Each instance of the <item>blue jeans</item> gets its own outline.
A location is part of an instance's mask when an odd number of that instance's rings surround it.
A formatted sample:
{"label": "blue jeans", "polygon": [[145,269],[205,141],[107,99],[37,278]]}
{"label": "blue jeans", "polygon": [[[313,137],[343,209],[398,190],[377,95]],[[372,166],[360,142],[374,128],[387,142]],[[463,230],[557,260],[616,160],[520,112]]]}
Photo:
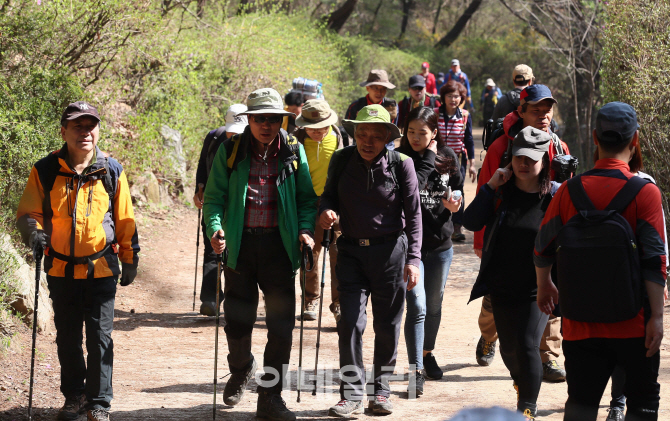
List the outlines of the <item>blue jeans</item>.
{"label": "blue jeans", "polygon": [[407,314],[404,329],[409,365],[416,364],[416,370],[423,369],[423,350],[430,351],[434,349],[441,318],[441,310],[444,290],[453,257],[453,248],[439,252],[424,252],[420,267],[420,279],[412,290],[407,292]]}

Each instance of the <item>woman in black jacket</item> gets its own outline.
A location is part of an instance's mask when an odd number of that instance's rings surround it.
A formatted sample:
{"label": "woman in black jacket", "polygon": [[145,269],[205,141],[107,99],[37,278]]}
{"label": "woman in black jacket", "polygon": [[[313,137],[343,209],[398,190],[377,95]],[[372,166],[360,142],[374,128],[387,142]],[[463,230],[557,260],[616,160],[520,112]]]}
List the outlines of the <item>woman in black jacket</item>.
{"label": "woman in black jacket", "polygon": [[512,377],[518,394],[517,409],[529,419],[535,419],[537,408],[536,404],[543,376],[543,371],[539,348],[541,338],[548,316],[540,311],[536,303],[537,288],[533,253],[534,241],[544,215],[558,184],[550,181],[548,150],[552,138],[548,133],[528,126],[513,139],[512,162],[505,168],[499,168],[464,212],[464,227],[475,232],[486,227],[482,260],[479,275],[471,293],[470,301],[490,293],[495,322],[501,344],[500,351],[502,358]]}
{"label": "woman in black jacket", "polygon": [[406,119],[401,144],[398,151],[407,155],[413,159],[420,192],[423,230],[421,272],[420,280],[414,288],[407,293],[407,315],[404,328],[410,366],[415,364],[415,375],[410,375],[410,385],[408,391],[411,397],[423,394],[424,377],[430,379],[440,379],[443,374],[432,353],[440,323],[443,293],[453,255],[451,236],[454,230],[451,218],[452,212],[457,212],[461,205],[461,199],[452,197],[451,190],[462,183],[456,156],[452,149],[446,146],[438,130],[438,115],[429,107],[417,107],[409,113]]}

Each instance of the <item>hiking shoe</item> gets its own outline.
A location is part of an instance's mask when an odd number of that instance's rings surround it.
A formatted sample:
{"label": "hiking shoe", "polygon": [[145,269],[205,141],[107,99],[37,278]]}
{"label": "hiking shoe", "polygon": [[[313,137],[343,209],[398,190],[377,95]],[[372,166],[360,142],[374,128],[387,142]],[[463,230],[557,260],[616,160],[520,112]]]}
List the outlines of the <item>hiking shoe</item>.
{"label": "hiking shoe", "polygon": [[536,418],[536,412],[538,411],[532,411],[532,410],[527,408],[527,409],[524,410],[522,414],[525,418],[527,420],[535,420]]}
{"label": "hiking shoe", "polygon": [[66,420],[74,420],[78,419],[80,414],[82,414],[86,411],[85,406],[87,402],[86,398],[84,394],[80,395],[76,395],[66,398],[65,402],[63,406],[59,411],[57,415],[57,420],[61,421]]}
{"label": "hiking shoe", "polygon": [[305,306],[305,310],[302,315],[303,319],[303,320],[312,321],[316,320],[318,315],[318,300],[314,300],[314,301],[307,302]]}
{"label": "hiking shoe", "polygon": [[552,382],[561,382],[566,380],[566,371],[559,366],[556,360],[550,360],[543,364],[543,379]]}
{"label": "hiking shoe", "polygon": [[337,323],[340,321],[341,317],[341,309],[339,303],[334,303],[330,305],[331,312],[332,312],[336,322]]}
{"label": "hiking shoe", "polygon": [[612,407],[607,409],[608,413],[609,411],[606,421],[623,421],[625,420],[623,411],[619,408],[614,408]]}
{"label": "hiking shoe", "polygon": [[466,239],[465,235],[461,232],[461,227],[463,227],[459,224],[454,224],[454,232],[453,232],[451,237],[452,241],[459,242],[464,242]]}
{"label": "hiking shoe", "polygon": [[87,421],[109,421],[109,412],[103,409],[95,408],[97,409],[89,410],[87,413]]}
{"label": "hiking shoe", "polygon": [[260,391],[259,390],[258,397],[256,417],[269,419],[273,421],[292,421],[296,420],[296,415],[287,408],[285,402],[279,393],[275,393]]}
{"label": "hiking shoe", "polygon": [[362,401],[355,401],[344,399],[342,399],[335,405],[331,407],[328,412],[329,416],[344,418],[348,418],[355,414],[364,414],[364,405]]}
{"label": "hiking shoe", "polygon": [[489,366],[492,362],[495,356],[496,348],[496,342],[491,342],[487,341],[481,336],[476,348],[476,357],[477,363],[481,366]]}
{"label": "hiking shoe", "polygon": [[443,376],[443,372],[437,363],[435,358],[432,352],[427,354],[427,355],[423,357],[423,363],[425,375],[426,378],[432,380],[440,380]]}
{"label": "hiking shoe", "polygon": [[393,413],[393,406],[389,398],[382,395],[375,395],[374,400],[369,401],[369,409],[375,414],[385,415]]}
{"label": "hiking shoe", "polygon": [[409,379],[408,392],[408,398],[415,398],[419,396],[423,395],[424,390],[425,378],[421,371],[415,371],[414,375],[410,375]]}
{"label": "hiking shoe", "polygon": [[223,400],[226,405],[233,406],[239,403],[245,391],[247,384],[255,373],[257,368],[256,360],[252,356],[252,361],[248,370],[242,373],[231,374],[229,379],[225,386],[223,396]]}
{"label": "hiking shoe", "polygon": [[200,309],[199,311],[201,315],[208,316],[216,316],[216,312],[217,308],[216,307],[215,302],[205,301],[201,303]]}

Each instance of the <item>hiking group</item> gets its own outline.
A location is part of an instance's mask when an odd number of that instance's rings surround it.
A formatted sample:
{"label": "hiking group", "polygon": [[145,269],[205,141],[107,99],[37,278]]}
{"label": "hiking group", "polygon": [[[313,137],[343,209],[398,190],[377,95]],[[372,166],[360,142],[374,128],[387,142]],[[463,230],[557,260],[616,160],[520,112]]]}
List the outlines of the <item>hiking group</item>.
{"label": "hiking group", "polygon": [[[465,241],[463,227],[474,232],[474,251],[482,262],[470,299],[482,298],[476,359],[484,367],[493,361],[497,343],[516,390],[518,418],[535,419],[541,382],[567,380],[568,392],[564,420],[596,420],[600,400],[612,376],[612,399],[607,420],[629,420],[657,420],[660,396],[659,374],[667,254],[661,192],[643,171],[636,110],[616,101],[599,109],[592,138],[597,148],[592,169],[576,176],[576,161],[551,125],[556,100],[547,86],[536,84],[531,67],[518,65],[511,74],[515,89],[503,95],[490,79],[481,100],[490,129],[484,143],[487,152],[479,174],[476,170],[470,86],[456,59],[448,75],[431,75],[428,62],[408,81],[409,96],[398,102],[385,96],[393,86],[385,70],[372,70],[362,84],[368,94],[350,104],[341,123],[315,83],[305,79],[283,99],[272,87],[254,90],[244,103],[229,106],[225,126],[211,131],[204,140],[196,174],[195,205],[203,213],[197,224],[205,239],[199,313],[218,318],[222,302],[230,376],[222,393],[225,405],[238,405],[259,365],[250,351],[260,292],[264,295],[267,337],[258,387],[257,416],[273,420],[296,420],[280,394],[290,386],[287,374],[295,324],[295,274],[301,273],[301,322],[321,320],[326,256],[330,262],[331,311],[337,326],[340,371],[340,401],[328,409],[328,416],[350,418],[367,410],[380,415],[393,413],[389,381],[395,370],[402,318],[410,372],[408,398],[420,397],[428,381],[443,378],[436,347],[445,288],[454,253],[453,242]],[[127,179],[120,164],[98,149],[100,115],[92,105],[80,100],[67,106],[61,120],[63,147],[34,164],[17,212],[17,227],[37,257],[42,254],[54,311],[64,404],[57,419],[74,420],[85,412],[89,421],[108,420],[112,391],[113,344],[111,336],[116,285],[132,284],[137,272],[139,245]],[[370,296],[374,331],[373,371],[367,380],[363,359],[363,339]],[[468,178],[479,187],[475,198],[464,208],[463,186]],[[82,351],[83,323],[86,329],[87,362]],[[555,361],[564,349],[565,370]]]}

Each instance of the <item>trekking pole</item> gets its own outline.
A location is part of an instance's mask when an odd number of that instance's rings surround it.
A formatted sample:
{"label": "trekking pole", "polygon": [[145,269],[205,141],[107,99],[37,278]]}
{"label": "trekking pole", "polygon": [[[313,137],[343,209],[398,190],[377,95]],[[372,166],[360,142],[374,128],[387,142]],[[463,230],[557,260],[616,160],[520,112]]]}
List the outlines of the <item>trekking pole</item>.
{"label": "trekking pole", "polygon": [[332,228],[324,231],[322,245],[322,249],[323,257],[320,290],[320,306],[319,310],[317,334],[315,366],[314,373],[314,388],[311,395],[316,396],[318,359],[320,344],[320,334],[322,318],[323,301],[325,284],[326,262],[326,257],[329,253],[330,237],[333,230]]}
{"label": "trekking pole", "polygon": [[[303,253],[301,261],[301,288],[302,292],[301,297],[300,330],[299,362],[298,368],[297,391],[297,402],[299,403],[301,400],[300,396],[301,392],[301,376],[302,362],[303,340],[304,317],[305,305],[306,274],[313,269],[313,256],[311,247],[306,244],[303,244],[302,251]],[[310,269],[307,271],[307,262],[310,262]]]}
{"label": "trekking pole", "polygon": [[32,335],[31,363],[29,393],[29,406],[28,410],[29,420],[32,421],[32,407],[33,397],[34,375],[34,370],[36,347],[36,340],[38,316],[38,302],[41,270],[42,252],[41,248],[35,255],[36,266],[35,273],[35,288],[34,311]]}
{"label": "trekking pole", "polygon": [[[215,341],[214,373],[214,377],[213,381],[214,385],[213,404],[213,420],[216,420],[216,399],[217,379],[218,357],[218,341],[220,321],[219,300],[219,293],[221,286],[221,278],[222,268],[227,262],[227,253],[225,249],[224,251],[226,262],[222,262],[222,254],[217,254],[217,274],[216,297],[216,318]],[[217,238],[221,239],[223,238],[217,235]]]}
{"label": "trekking pole", "polygon": [[[196,249],[196,257],[195,268],[194,281],[193,304],[192,311],[195,311],[196,293],[197,278],[198,266],[198,257],[200,240],[201,224],[201,207],[198,210],[198,221]],[[204,186],[202,183],[198,184],[199,193],[201,192]]]}

